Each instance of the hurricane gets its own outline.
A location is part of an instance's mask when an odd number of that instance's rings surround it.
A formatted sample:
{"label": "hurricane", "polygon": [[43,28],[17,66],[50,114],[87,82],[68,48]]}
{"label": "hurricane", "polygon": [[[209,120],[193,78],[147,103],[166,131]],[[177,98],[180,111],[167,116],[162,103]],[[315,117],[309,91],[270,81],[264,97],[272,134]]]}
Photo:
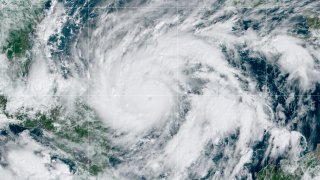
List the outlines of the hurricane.
{"label": "hurricane", "polygon": [[159,0],[0,0],[0,83],[0,179],[41,179],[156,180],[211,179],[215,180],[244,179],[305,179],[320,179],[320,2],[316,0]]}

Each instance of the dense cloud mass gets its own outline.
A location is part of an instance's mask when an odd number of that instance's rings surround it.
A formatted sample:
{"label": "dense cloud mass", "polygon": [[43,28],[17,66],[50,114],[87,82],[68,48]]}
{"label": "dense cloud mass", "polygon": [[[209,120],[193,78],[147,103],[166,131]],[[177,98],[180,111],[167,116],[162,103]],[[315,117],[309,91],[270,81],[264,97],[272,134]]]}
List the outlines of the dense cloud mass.
{"label": "dense cloud mass", "polygon": [[[3,0],[0,10],[1,33],[0,76],[0,174],[7,179],[250,179],[273,178],[264,174],[271,168],[276,167],[275,175],[290,178],[308,179],[317,178],[320,164],[313,154],[320,139],[320,73],[319,69],[320,51],[320,3],[316,1],[271,1],[209,0],[191,1],[183,0],[113,0],[60,1],[56,0]],[[313,163],[312,168],[306,165],[309,161]]]}

